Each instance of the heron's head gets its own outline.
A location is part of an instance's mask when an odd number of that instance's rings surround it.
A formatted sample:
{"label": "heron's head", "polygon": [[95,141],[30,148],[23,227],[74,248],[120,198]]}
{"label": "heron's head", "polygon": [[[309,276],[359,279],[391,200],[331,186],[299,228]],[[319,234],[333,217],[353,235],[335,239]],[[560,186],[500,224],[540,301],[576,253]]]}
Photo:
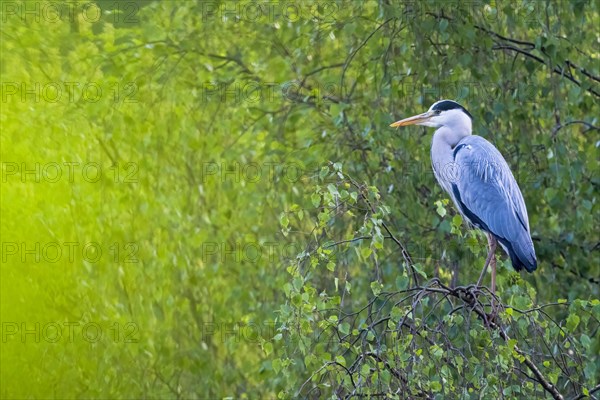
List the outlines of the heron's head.
{"label": "heron's head", "polygon": [[398,121],[390,125],[392,127],[397,127],[411,125],[420,125],[437,128],[444,127],[448,127],[457,130],[466,130],[470,133],[471,129],[472,117],[468,111],[457,102],[449,100],[440,100],[432,105],[427,112]]}

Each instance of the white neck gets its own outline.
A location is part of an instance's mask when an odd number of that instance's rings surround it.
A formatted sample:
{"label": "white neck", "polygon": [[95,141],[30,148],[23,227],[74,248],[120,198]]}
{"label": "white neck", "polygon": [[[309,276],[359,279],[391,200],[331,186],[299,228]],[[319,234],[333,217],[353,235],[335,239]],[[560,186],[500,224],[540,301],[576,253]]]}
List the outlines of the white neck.
{"label": "white neck", "polygon": [[443,126],[436,130],[433,136],[431,150],[431,160],[434,173],[438,181],[445,190],[452,195],[451,188],[447,185],[448,179],[441,179],[443,174],[447,174],[454,165],[454,159],[453,150],[460,141],[471,134],[470,127],[470,118],[469,121],[469,129],[457,130],[454,128]]}

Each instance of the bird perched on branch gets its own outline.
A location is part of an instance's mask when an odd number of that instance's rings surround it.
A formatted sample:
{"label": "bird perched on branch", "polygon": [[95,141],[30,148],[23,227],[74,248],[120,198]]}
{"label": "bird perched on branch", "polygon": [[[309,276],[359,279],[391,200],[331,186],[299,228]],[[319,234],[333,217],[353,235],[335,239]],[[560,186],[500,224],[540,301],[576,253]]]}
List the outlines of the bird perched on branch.
{"label": "bird perched on branch", "polygon": [[526,270],[531,273],[538,267],[531,235],[526,207],[520,190],[506,161],[497,149],[484,138],[472,134],[472,116],[462,105],[450,100],[442,100],[433,104],[427,112],[398,121],[389,126],[396,127],[411,125],[420,125],[437,128],[433,136],[431,151],[432,164],[435,177],[444,190],[449,194],[461,215],[472,225],[486,232],[488,238],[489,250],[483,270],[478,281],[479,286],[488,267],[492,268],[492,292],[495,293],[496,279],[496,265],[495,252],[498,242],[510,258],[515,271]]}

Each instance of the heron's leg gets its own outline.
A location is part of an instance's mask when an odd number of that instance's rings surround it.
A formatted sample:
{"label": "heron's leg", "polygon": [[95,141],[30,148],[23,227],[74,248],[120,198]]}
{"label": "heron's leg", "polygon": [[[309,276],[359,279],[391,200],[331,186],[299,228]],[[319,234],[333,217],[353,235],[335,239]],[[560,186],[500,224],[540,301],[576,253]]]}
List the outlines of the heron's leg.
{"label": "heron's leg", "polygon": [[487,257],[482,271],[477,283],[477,286],[480,286],[488,266],[489,266],[493,258],[492,273],[493,271],[492,284],[493,288],[495,289],[495,269],[496,263],[495,256],[494,258],[497,243],[496,239],[487,232],[488,243],[489,249]]}
{"label": "heron's leg", "polygon": [[494,237],[489,234],[488,235],[488,239],[490,246],[490,250],[492,253],[492,257],[490,261],[492,271],[491,284],[491,290],[494,295],[495,295],[496,287],[496,263],[495,252],[497,245],[497,241]]}

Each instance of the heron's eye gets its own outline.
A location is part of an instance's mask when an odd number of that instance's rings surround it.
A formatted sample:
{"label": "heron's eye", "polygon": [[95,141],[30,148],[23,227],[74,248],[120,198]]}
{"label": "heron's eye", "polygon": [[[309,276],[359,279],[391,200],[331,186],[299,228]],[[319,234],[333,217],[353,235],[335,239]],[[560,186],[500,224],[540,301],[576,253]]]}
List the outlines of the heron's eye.
{"label": "heron's eye", "polygon": [[435,110],[435,114],[438,115],[440,115],[441,114],[441,110]]}

